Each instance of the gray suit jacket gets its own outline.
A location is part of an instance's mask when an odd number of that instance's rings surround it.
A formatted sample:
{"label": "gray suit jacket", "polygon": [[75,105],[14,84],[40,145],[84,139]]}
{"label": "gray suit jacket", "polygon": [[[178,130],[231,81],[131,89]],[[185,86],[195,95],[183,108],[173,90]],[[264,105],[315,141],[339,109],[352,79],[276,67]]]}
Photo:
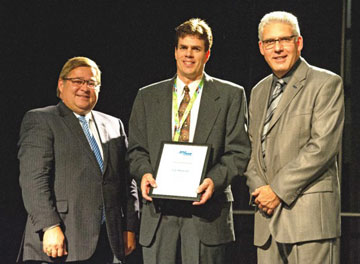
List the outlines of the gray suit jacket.
{"label": "gray suit jacket", "polygon": [[[211,178],[215,185],[215,191],[212,198],[203,206],[193,206],[193,221],[201,241],[206,244],[213,245],[224,243],[234,240],[231,202],[233,201],[230,184],[234,177],[241,175],[246,167],[250,153],[249,142],[246,129],[247,117],[246,99],[243,88],[237,85],[205,75],[205,79],[193,143],[206,143],[212,145],[206,177]],[[130,172],[139,182],[145,173],[154,173],[162,141],[172,141],[172,133],[171,115],[172,111],[172,90],[174,82],[173,78],[140,89],[134,103],[129,125],[129,144]],[[144,202],[140,231],[140,243],[145,246],[149,245],[154,237],[161,213],[155,209],[154,203]]]}
{"label": "gray suit jacket", "polygon": [[304,59],[300,58],[301,62],[293,74],[284,91],[283,95],[271,121],[268,133],[265,162],[262,156],[261,145],[261,135],[271,89],[272,75],[268,76],[257,84],[252,91],[249,109],[250,117],[249,133],[252,144],[252,155],[246,172],[247,182],[251,192],[261,186],[269,184],[273,190],[280,198],[282,202],[276,209],[272,217],[266,217],[256,210],[255,217],[255,230],[254,243],[258,246],[264,245],[271,234],[277,242],[291,243],[332,238],[340,236],[340,197],[339,174],[337,160],[340,150],[344,120],[344,102],[342,80],[338,75],[325,70],[308,65]]}
{"label": "gray suit jacket", "polygon": [[102,210],[105,204],[106,224],[111,247],[114,254],[120,259],[124,259],[122,232],[126,230],[136,231],[137,217],[135,210],[136,200],[136,184],[131,184],[128,175],[128,166],[125,160],[127,145],[127,140],[123,125],[119,119],[96,111],[92,111],[93,116],[101,139],[104,157],[104,174],[100,169],[79,122],[74,113],[61,102],[57,105],[33,110],[26,113],[21,126],[18,157],[20,162],[20,182],[25,207],[28,213],[28,217],[22,245],[23,255],[23,260],[37,260],[52,262],[42,250],[42,230],[46,228],[59,223],[65,235],[68,252],[68,256],[63,259],[69,261],[85,260],[91,257],[96,247],[100,230]]}

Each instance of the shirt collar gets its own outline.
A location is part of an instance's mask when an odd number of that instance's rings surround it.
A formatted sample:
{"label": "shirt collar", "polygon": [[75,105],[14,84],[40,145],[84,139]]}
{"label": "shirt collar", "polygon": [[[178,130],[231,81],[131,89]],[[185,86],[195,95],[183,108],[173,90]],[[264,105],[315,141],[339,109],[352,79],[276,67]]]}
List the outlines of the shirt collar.
{"label": "shirt collar", "polygon": [[[176,83],[177,89],[177,93],[178,95],[182,95],[184,92],[184,87],[186,86],[184,82],[178,77],[177,78]],[[187,85],[189,87],[190,91],[190,95],[192,95],[195,91],[199,85],[202,79],[197,79],[199,80],[196,80]]]}
{"label": "shirt collar", "polygon": [[[90,112],[86,114],[85,117],[85,118],[88,123],[90,123],[90,120],[94,119],[92,117],[92,113]],[[76,117],[79,118],[80,116],[80,115],[74,112],[73,112]]]}

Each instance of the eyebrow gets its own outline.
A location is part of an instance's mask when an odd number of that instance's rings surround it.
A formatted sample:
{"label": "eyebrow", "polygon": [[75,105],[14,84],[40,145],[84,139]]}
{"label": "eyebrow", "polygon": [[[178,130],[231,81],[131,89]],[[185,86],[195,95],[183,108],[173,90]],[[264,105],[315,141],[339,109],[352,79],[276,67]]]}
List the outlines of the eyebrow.
{"label": "eyebrow", "polygon": [[179,47],[188,47],[201,49],[202,47],[198,45],[194,45],[194,46],[183,44],[179,44]]}

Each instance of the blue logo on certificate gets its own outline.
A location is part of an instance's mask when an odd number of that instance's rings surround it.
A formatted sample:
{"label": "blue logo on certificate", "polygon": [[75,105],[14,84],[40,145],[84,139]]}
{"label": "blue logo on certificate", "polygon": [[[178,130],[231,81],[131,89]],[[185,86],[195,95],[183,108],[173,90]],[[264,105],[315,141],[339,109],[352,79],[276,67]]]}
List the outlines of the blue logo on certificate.
{"label": "blue logo on certificate", "polygon": [[180,150],[179,153],[181,155],[187,156],[191,156],[193,154],[191,152],[187,152],[187,151]]}

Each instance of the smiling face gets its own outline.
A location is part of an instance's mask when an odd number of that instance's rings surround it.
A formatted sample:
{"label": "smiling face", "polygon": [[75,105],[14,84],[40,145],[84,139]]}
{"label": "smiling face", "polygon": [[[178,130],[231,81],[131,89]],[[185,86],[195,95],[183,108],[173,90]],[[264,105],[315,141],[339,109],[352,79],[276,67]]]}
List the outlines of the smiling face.
{"label": "smiling face", "polygon": [[[59,91],[60,93],[60,97],[66,106],[76,113],[80,115],[84,115],[88,113],[93,109],[97,102],[99,90],[95,89],[88,88],[87,83],[85,83],[79,87],[77,87],[69,80],[59,79],[58,84]],[[76,78],[86,80],[90,80],[97,81],[96,76],[96,70],[90,67],[77,67],[71,71],[66,77],[69,78]]]}
{"label": "smiling face", "polygon": [[[281,43],[278,41],[275,42],[275,46],[270,49],[266,49],[262,41],[259,41],[259,46],[260,52],[263,56],[275,75],[280,78],[284,76],[288,72],[289,72],[300,56],[301,51],[303,47],[303,40],[301,36],[299,36],[289,43]],[[273,22],[265,26],[262,35],[262,39],[263,41],[271,39],[275,39],[275,40],[290,36],[293,34],[292,26],[286,23],[277,22]]]}
{"label": "smiling face", "polygon": [[199,39],[196,35],[188,35],[182,38],[179,38],[178,45],[175,49],[175,56],[177,67],[177,75],[186,85],[196,80],[201,78],[204,70],[205,65],[209,58],[210,50],[206,51],[205,46],[204,40]]}

